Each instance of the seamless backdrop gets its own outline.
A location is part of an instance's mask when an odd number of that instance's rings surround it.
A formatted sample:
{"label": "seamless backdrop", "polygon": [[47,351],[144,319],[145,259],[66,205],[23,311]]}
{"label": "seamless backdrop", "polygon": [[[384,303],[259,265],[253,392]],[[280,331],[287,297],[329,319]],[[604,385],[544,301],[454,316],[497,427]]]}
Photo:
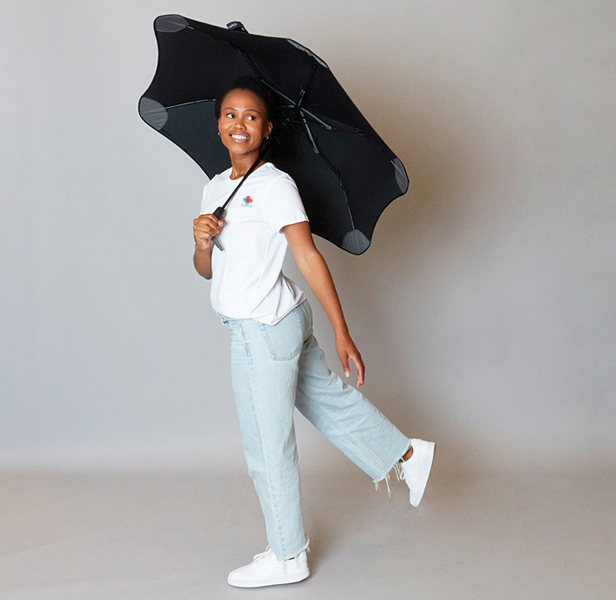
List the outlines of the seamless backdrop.
{"label": "seamless backdrop", "polygon": [[[366,117],[404,163],[411,179],[410,192],[385,210],[366,255],[351,257],[324,241],[317,242],[333,272],[353,336],[367,364],[366,395],[406,433],[438,441],[441,465],[454,469],[554,469],[616,466],[616,349],[615,58],[616,7],[609,1],[458,0],[454,2],[333,0],[304,3],[230,1],[24,2],[7,4],[0,25],[1,202],[0,225],[0,465],[175,465],[244,466],[228,370],[228,333],[209,306],[208,285],[192,268],[192,219],[197,215],[205,176],[189,158],[139,119],[136,103],[154,74],[157,53],[151,21],[159,14],[177,13],[218,25],[240,19],[251,32],[297,39],[323,57]],[[308,468],[343,459],[298,416],[299,452]],[[340,374],[328,322],[311,294],[316,317],[316,334]],[[304,283],[291,261],[287,273]]]}

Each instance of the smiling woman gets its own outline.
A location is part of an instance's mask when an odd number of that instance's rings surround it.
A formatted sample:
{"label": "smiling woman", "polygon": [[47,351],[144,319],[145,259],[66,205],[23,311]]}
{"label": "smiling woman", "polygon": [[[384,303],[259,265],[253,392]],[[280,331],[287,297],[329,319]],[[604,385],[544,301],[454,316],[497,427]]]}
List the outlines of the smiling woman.
{"label": "smiling woman", "polygon": [[228,150],[232,159],[233,170],[231,178],[236,179],[243,177],[258,156],[262,141],[268,138],[272,131],[274,125],[268,119],[266,106],[259,96],[249,90],[239,89],[234,89],[225,96],[222,103],[221,112],[218,118],[219,132],[222,142]]}
{"label": "smiling woman", "polygon": [[[242,79],[221,95],[215,105],[219,134],[233,166],[213,178],[204,188],[201,214],[194,222],[195,253],[193,262],[200,275],[212,281],[210,295],[213,308],[231,332],[231,373],[245,455],[264,514],[269,547],[251,563],[230,573],[227,583],[240,587],[255,587],[296,582],[309,576],[306,552],[309,543],[302,520],[297,453],[293,420],[295,407],[377,483],[385,478],[389,490],[389,473],[392,468],[410,486],[410,504],[417,506],[422,497],[431,467],[435,444],[405,436],[355,388],[344,383],[328,366],[312,331],[312,310],[301,288],[281,273],[286,251],[290,247],[300,271],[324,309],[335,331],[337,352],[347,378],[350,374],[349,360],[357,369],[357,387],[364,384],[364,364],[348,329],[330,271],[313,241],[307,216],[294,179],[271,163],[259,160],[261,144],[275,129],[274,109],[267,92],[258,81]],[[221,205],[256,161],[260,161],[243,183],[241,202],[230,203],[225,220],[214,217],[213,209]],[[219,236],[225,250],[215,250],[211,239]]]}

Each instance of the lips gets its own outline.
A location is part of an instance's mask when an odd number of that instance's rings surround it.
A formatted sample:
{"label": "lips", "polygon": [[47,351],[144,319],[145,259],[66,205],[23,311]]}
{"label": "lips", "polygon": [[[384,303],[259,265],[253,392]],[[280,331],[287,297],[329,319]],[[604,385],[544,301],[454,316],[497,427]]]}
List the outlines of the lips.
{"label": "lips", "polygon": [[249,138],[249,136],[245,134],[235,133],[230,134],[230,135],[234,140],[239,141],[247,141]]}

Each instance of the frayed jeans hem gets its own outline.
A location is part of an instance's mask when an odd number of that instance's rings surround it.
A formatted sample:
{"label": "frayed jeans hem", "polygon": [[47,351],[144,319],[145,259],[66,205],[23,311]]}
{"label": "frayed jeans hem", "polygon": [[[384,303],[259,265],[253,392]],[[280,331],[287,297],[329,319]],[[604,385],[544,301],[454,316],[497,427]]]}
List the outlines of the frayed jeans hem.
{"label": "frayed jeans hem", "polygon": [[409,438],[404,449],[400,454],[399,457],[395,459],[393,463],[387,470],[383,476],[379,479],[374,479],[373,482],[375,485],[375,490],[381,492],[379,484],[380,482],[385,481],[388,493],[390,499],[392,495],[389,485],[390,477],[390,473],[392,469],[393,469],[399,482],[401,473],[400,468],[400,462],[402,458],[411,447],[411,439]]}

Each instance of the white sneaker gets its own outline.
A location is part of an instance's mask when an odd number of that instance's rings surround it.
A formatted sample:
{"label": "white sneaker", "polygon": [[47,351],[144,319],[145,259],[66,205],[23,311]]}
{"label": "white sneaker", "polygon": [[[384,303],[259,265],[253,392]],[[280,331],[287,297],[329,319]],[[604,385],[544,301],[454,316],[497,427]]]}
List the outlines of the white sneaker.
{"label": "white sneaker", "polygon": [[236,587],[250,588],[298,582],[308,577],[310,573],[307,562],[307,553],[305,549],[293,558],[279,561],[268,544],[266,551],[255,555],[252,562],[231,572],[228,577],[227,583]]}
{"label": "white sneaker", "polygon": [[410,502],[414,507],[418,506],[423,496],[432,465],[435,447],[435,443],[425,441],[418,439],[411,439],[411,446],[413,449],[413,454],[409,459],[400,463],[401,474],[400,478],[405,480],[410,490]]}

